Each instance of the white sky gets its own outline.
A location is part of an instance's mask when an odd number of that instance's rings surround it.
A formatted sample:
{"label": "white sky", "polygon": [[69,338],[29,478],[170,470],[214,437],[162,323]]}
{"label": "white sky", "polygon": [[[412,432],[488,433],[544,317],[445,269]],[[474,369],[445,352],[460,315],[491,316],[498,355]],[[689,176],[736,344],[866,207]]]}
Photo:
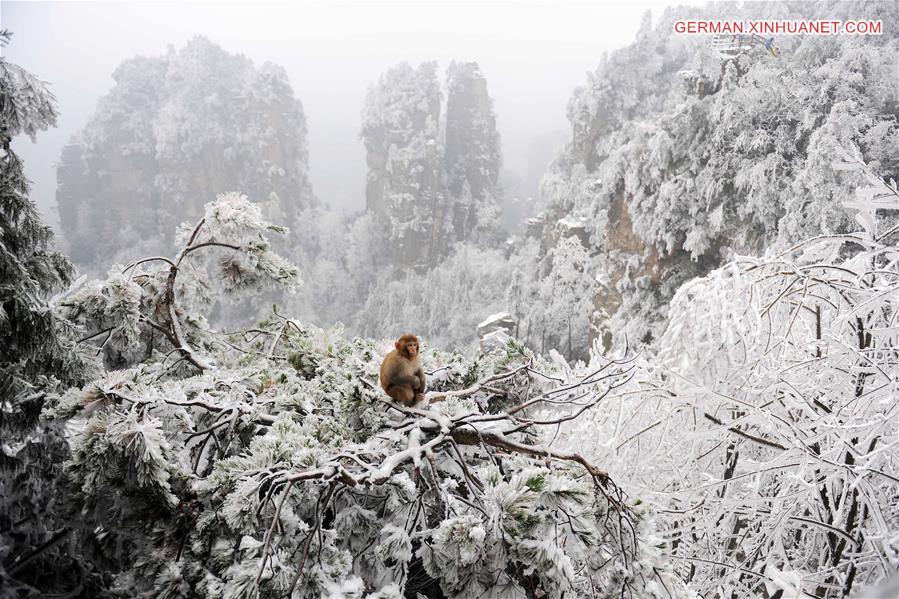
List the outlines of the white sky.
{"label": "white sky", "polygon": [[585,73],[595,68],[604,52],[631,43],[647,8],[657,18],[668,4],[705,4],[693,1],[567,2],[357,2],[334,1],[278,2],[29,2],[0,0],[0,25],[15,33],[4,55],[51,84],[61,112],[57,129],[40,134],[34,145],[26,137],[16,141],[16,148],[26,163],[26,173],[35,182],[33,196],[50,223],[55,223],[55,165],[65,141],[84,125],[100,97],[112,87],[111,71],[124,59],[137,55],[161,55],[171,43],[180,48],[191,36],[202,33],[229,52],[245,54],[258,65],[267,60],[283,65],[308,117],[311,178],[315,193],[326,202],[357,208],[364,206],[365,159],[363,146],[358,137],[361,110],[367,88],[383,71],[400,61],[439,60],[441,75],[451,60],[477,60],[485,74],[497,114],[506,167],[523,176],[528,146],[535,137],[558,130],[569,130],[564,108],[574,88],[586,81]]}

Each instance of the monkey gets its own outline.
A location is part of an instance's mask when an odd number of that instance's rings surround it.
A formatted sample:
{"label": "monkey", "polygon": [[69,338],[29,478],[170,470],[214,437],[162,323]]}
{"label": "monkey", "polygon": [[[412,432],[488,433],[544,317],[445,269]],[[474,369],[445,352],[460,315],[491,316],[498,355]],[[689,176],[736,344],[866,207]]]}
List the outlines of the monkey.
{"label": "monkey", "polygon": [[424,372],[419,362],[419,342],[417,336],[410,334],[404,334],[395,343],[395,349],[386,356],[380,367],[380,383],[385,392],[394,400],[408,407],[423,399],[426,381]]}

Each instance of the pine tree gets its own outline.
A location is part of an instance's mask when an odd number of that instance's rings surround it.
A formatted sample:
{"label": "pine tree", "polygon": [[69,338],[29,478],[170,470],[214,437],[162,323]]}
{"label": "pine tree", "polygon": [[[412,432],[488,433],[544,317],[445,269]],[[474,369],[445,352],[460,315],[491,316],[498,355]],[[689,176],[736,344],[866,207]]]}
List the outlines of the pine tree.
{"label": "pine tree", "polygon": [[[12,138],[24,132],[31,136],[54,125],[57,114],[52,96],[43,83],[28,72],[0,57],[0,246],[0,580],[1,596],[31,596],[43,591],[64,591],[84,582],[75,580],[81,569],[65,567],[71,560],[61,548],[69,530],[55,515],[59,466],[67,448],[60,428],[41,421],[40,414],[47,395],[62,386],[80,383],[89,363],[74,348],[76,335],[71,326],[54,314],[48,297],[69,282],[73,270],[67,258],[52,250],[52,230],[41,222],[34,203],[28,196],[30,183],[24,175],[23,164],[9,146]],[[10,32],[2,31],[0,37],[4,43],[9,40]]]}

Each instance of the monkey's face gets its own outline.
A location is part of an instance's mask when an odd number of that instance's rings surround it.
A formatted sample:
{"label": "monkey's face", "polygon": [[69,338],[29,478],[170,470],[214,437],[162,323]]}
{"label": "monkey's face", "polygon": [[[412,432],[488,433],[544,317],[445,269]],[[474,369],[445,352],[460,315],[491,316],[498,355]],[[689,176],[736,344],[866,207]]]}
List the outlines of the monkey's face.
{"label": "monkey's face", "polygon": [[419,343],[417,337],[413,335],[407,335],[400,338],[395,344],[396,349],[402,354],[409,359],[413,359],[418,356],[419,350]]}

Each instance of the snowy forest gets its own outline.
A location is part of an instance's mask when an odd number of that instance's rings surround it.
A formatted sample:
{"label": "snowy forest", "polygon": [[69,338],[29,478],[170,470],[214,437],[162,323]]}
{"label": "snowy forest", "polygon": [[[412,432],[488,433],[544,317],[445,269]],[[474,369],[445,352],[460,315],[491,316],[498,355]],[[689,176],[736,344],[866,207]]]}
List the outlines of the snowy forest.
{"label": "snowy forest", "polygon": [[[647,13],[629,44],[590,59],[596,66],[569,95],[565,144],[539,171],[539,193],[532,197],[505,174],[498,113],[485,69],[462,48],[450,63],[403,61],[372,77],[359,113],[358,140],[365,153],[364,210],[341,210],[315,191],[302,80],[203,34],[120,63],[91,115],[65,143],[56,161],[58,228],[44,222],[18,149],[52,130],[66,110],[40,73],[0,58],[0,598],[331,599],[707,599],[896,598],[899,588],[899,3],[830,0],[819,2],[723,2]],[[679,35],[673,23],[682,20],[880,20],[878,35]],[[406,332],[419,336],[424,399],[407,405],[384,394],[379,367]],[[19,43],[18,31],[1,30],[3,49]]]}

